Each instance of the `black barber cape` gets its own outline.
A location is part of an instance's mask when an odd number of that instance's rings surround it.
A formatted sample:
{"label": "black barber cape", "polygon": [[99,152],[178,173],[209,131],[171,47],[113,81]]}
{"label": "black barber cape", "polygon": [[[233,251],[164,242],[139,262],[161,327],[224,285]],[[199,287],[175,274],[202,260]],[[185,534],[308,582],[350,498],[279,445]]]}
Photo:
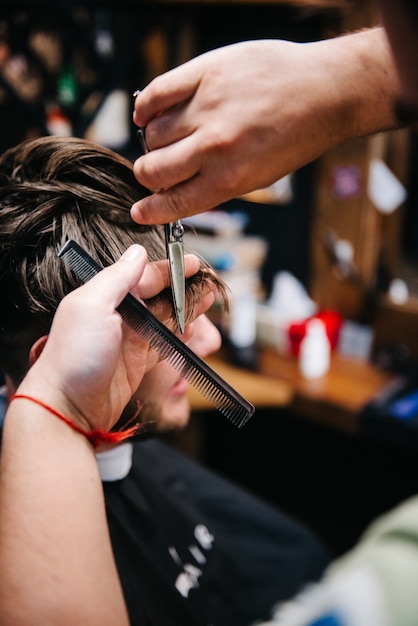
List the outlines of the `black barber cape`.
{"label": "black barber cape", "polygon": [[306,529],[244,491],[207,470],[173,448],[157,440],[134,442],[133,465],[128,475],[120,481],[103,483],[111,538],[115,557],[128,608],[132,626],[246,626],[260,619],[267,619],[274,604],[294,595],[304,583],[317,579],[329,561],[327,553],[316,539]]}

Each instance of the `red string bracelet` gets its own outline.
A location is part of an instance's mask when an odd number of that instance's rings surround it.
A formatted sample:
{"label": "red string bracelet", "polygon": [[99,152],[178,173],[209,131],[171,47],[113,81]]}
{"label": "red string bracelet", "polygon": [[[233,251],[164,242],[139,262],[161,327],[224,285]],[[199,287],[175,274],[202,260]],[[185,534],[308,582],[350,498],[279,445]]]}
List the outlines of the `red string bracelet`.
{"label": "red string bracelet", "polygon": [[37,398],[23,394],[15,394],[8,400],[10,402],[16,399],[26,399],[42,407],[57,417],[77,432],[85,436],[92,444],[95,449],[99,444],[104,443],[114,444],[119,443],[133,436],[138,432],[139,424],[132,426],[121,431],[111,432],[98,429],[90,431],[84,430],[68,418],[53,408]]}

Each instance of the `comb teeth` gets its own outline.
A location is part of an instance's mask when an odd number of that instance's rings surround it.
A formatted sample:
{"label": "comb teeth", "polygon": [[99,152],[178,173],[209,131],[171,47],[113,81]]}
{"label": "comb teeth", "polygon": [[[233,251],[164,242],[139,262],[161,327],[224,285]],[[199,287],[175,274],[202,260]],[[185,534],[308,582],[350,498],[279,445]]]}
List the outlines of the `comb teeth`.
{"label": "comb teeth", "polygon": [[[123,320],[157,351],[159,355],[186,379],[205,397],[233,424],[239,428],[245,425],[254,412],[255,408],[224,380],[207,364],[155,317],[139,300],[128,294],[117,309]],[[63,246],[58,255],[76,275],[84,284],[104,268],[99,264],[80,246],[74,240],[69,240]]]}

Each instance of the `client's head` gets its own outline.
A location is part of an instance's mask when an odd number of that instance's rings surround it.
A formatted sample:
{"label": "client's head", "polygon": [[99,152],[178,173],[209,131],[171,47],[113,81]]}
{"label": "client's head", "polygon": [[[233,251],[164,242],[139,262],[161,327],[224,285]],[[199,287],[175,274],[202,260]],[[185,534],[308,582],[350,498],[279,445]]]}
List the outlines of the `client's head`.
{"label": "client's head", "polygon": [[[57,255],[66,240],[74,239],[103,265],[114,262],[130,244],[139,243],[145,247],[150,261],[164,259],[166,254],[163,226],[139,226],[130,218],[130,208],[134,202],[149,192],[135,180],[130,161],[101,146],[83,139],[54,137],[44,137],[25,142],[5,152],[0,158],[0,291],[1,297],[0,318],[0,367],[16,387],[30,366],[29,354],[34,343],[48,333],[56,308],[63,297],[79,284]],[[205,286],[212,284],[225,297],[225,287],[206,263],[202,260],[200,270],[186,282],[186,297],[189,313],[200,298]],[[207,318],[199,318],[192,324],[197,328],[203,324],[206,328],[205,337],[214,334],[213,347],[219,347],[219,338],[213,328],[209,334]],[[165,290],[156,298],[170,301],[170,290]],[[206,340],[202,352],[213,352]],[[152,310],[156,302],[150,300],[148,304]],[[196,331],[195,342],[197,337],[203,333]]]}

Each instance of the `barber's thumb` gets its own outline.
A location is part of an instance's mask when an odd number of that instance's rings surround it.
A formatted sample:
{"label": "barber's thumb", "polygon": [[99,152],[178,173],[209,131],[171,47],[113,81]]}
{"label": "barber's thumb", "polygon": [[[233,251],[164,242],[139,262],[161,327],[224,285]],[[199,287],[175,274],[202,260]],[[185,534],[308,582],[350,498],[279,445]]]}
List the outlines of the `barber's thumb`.
{"label": "barber's thumb", "polygon": [[116,269],[119,267],[123,275],[124,276],[120,276],[120,281],[119,285],[121,288],[123,283],[128,289],[136,288],[143,275],[148,259],[147,251],[144,247],[138,244],[133,244],[122,254],[116,265]]}
{"label": "barber's thumb", "polygon": [[125,261],[130,263],[135,262],[146,262],[147,258],[147,253],[144,247],[138,244],[133,244],[121,255],[120,260]]}

